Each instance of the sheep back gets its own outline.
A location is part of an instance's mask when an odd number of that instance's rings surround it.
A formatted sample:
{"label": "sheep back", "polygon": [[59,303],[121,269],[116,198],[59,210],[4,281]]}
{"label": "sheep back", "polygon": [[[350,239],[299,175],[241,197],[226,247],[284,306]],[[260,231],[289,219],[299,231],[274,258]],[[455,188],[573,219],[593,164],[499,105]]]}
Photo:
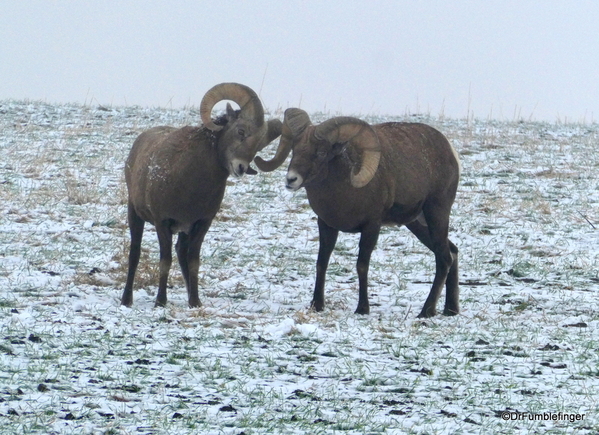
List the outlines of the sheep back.
{"label": "sheep back", "polygon": [[360,151],[349,147],[340,155],[329,162],[327,178],[316,184],[305,186],[310,204],[317,215],[330,225],[342,231],[357,232],[364,222],[379,216],[383,224],[397,224],[399,220],[411,221],[419,214],[424,200],[431,196],[454,196],[459,178],[459,162],[454,150],[442,133],[430,126],[418,123],[403,123],[391,122],[372,126],[378,136],[382,154],[378,170],[372,180],[362,188],[351,187],[350,176],[352,169],[361,160]]}

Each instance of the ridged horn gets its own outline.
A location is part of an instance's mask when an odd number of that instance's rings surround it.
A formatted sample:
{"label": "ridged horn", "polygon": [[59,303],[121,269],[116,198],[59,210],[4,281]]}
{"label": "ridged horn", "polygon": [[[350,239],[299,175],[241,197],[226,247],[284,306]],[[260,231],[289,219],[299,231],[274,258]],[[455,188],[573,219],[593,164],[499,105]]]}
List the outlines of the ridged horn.
{"label": "ridged horn", "polygon": [[280,141],[275,155],[271,160],[267,161],[257,155],[254,161],[257,167],[264,172],[269,172],[274,170],[283,164],[291,150],[294,138],[298,137],[304,130],[305,128],[311,124],[308,114],[303,110],[295,108],[290,108],[285,111]]}
{"label": "ridged horn", "polygon": [[326,121],[319,125],[315,129],[314,134],[317,139],[324,139],[331,143],[341,143],[348,142],[362,153],[362,162],[359,170],[356,174],[356,168],[353,169],[350,176],[352,186],[359,188],[368,184],[374,176],[378,168],[381,154],[381,148],[377,135],[369,124],[359,119],[351,117],[337,117]]}
{"label": "ridged horn", "polygon": [[224,127],[214,124],[211,115],[212,110],[217,103],[223,100],[231,100],[238,104],[241,110],[241,115],[248,119],[252,119],[259,128],[264,122],[264,112],[263,107],[256,93],[250,88],[244,85],[236,83],[223,83],[216,85],[206,92],[200,104],[200,113],[201,119],[205,127],[213,131],[219,131]]}

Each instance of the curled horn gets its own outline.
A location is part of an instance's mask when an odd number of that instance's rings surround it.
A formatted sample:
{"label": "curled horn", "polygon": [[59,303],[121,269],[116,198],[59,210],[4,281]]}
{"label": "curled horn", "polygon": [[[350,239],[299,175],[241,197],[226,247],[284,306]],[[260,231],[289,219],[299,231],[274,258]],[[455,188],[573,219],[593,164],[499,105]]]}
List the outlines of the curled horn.
{"label": "curled horn", "polygon": [[246,118],[252,119],[257,126],[261,126],[264,122],[264,112],[263,107],[256,93],[250,87],[236,83],[221,83],[208,90],[201,101],[200,108],[200,113],[201,119],[205,127],[213,131],[219,131],[224,127],[216,125],[212,120],[211,115],[212,110],[217,103],[223,100],[231,100],[238,104],[241,110],[241,114]]}
{"label": "curled horn", "polygon": [[326,140],[331,143],[341,143],[348,142],[362,153],[362,162],[359,170],[356,174],[356,168],[353,169],[350,176],[352,186],[359,188],[367,185],[374,176],[378,168],[380,160],[381,152],[380,144],[377,135],[368,123],[353,117],[337,117],[326,121],[315,128],[314,134],[316,138]]}
{"label": "curled horn", "polygon": [[290,108],[285,111],[280,141],[275,155],[271,160],[267,161],[258,156],[254,160],[257,167],[264,172],[270,172],[281,166],[291,151],[293,140],[303,132],[305,128],[311,124],[309,117],[305,111],[295,108]]}

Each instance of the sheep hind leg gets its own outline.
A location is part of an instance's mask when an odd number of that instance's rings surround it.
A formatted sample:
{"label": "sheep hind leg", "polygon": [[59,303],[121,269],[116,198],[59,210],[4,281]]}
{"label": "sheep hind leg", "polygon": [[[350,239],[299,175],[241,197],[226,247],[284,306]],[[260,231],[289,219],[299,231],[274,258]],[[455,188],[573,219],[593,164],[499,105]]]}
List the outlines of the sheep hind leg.
{"label": "sheep hind leg", "polygon": [[179,233],[176,245],[175,245],[177,256],[179,263],[185,282],[187,289],[189,289],[189,273],[188,258],[189,242],[189,238],[187,234],[182,232],[183,233]]}
{"label": "sheep hind leg", "polygon": [[145,222],[137,215],[131,203],[128,203],[128,220],[130,231],[130,247],[128,263],[128,273],[125,288],[122,295],[121,304],[125,306],[131,306],[133,301],[133,284],[135,275],[140,258],[141,246]]}
{"label": "sheep hind leg", "polygon": [[194,224],[190,232],[188,240],[186,261],[187,265],[187,277],[186,281],[188,294],[188,305],[192,308],[200,307],[202,305],[199,298],[198,283],[198,278],[200,261],[199,257],[202,244],[206,234],[212,223],[212,219],[198,221]]}
{"label": "sheep hind leg", "polygon": [[155,307],[162,307],[166,306],[167,300],[167,285],[168,277],[172,261],[172,235],[168,221],[160,224],[156,225],[156,230],[158,238],[160,251],[159,274],[159,283],[158,292],[155,304]]}
{"label": "sheep hind leg", "polygon": [[418,220],[406,225],[409,230],[426,246],[435,254],[436,273],[428,296],[418,318],[427,318],[436,315],[436,309],[437,303],[444,285],[447,285],[446,301],[444,311],[444,315],[453,315],[458,314],[459,310],[458,265],[457,262],[457,247],[447,239],[447,225],[431,226],[424,225]]}
{"label": "sheep hind leg", "polygon": [[311,308],[318,312],[322,311],[325,305],[324,298],[324,289],[326,274],[330,257],[336,243],[338,235],[338,230],[327,225],[324,221],[319,218],[318,220],[319,236],[319,249],[316,267],[316,278],[313,298],[311,304]]}
{"label": "sheep hind leg", "polygon": [[443,314],[449,316],[457,315],[460,311],[459,302],[459,272],[458,249],[450,240],[449,245],[453,261],[446,280],[446,300]]}

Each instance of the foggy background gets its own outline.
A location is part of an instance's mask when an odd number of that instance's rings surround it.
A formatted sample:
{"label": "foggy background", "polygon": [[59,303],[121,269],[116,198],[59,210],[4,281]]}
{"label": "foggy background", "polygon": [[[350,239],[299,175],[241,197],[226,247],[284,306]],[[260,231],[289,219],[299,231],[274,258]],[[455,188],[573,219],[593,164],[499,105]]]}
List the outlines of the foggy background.
{"label": "foggy background", "polygon": [[307,111],[346,115],[426,113],[435,116],[587,122],[595,122],[599,116],[599,2],[589,0],[565,1],[409,1],[405,0],[269,1],[203,1],[181,0],[157,1],[20,1],[0,0],[0,99],[22,99],[120,106],[127,105],[174,107],[197,106],[207,89],[220,82],[235,81],[248,85],[259,93],[266,109],[272,111],[298,106]]}

